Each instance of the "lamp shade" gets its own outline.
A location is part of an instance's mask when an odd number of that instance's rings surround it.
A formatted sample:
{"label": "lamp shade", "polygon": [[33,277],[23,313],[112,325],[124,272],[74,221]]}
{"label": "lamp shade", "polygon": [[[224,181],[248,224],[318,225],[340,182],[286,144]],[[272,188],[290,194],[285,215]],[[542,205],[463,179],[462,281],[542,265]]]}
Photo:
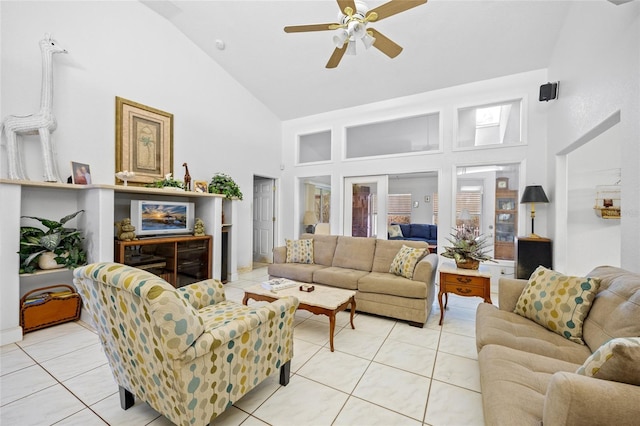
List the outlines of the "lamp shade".
{"label": "lamp shade", "polygon": [[532,185],[526,187],[522,196],[520,203],[548,203],[549,201],[541,185]]}
{"label": "lamp shade", "polygon": [[303,218],[303,225],[307,226],[310,225],[314,225],[318,223],[318,219],[313,211],[306,211]]}

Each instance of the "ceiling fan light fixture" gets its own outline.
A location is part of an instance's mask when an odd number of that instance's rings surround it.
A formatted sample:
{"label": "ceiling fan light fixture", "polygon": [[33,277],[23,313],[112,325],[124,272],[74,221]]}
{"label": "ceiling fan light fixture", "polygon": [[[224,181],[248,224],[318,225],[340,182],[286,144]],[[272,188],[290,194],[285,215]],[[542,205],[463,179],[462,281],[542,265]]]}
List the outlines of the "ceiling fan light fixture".
{"label": "ceiling fan light fixture", "polygon": [[347,55],[351,55],[355,56],[356,54],[356,44],[355,40],[349,40],[346,52]]}
{"label": "ceiling fan light fixture", "polygon": [[343,28],[341,28],[336,30],[334,35],[333,38],[334,45],[338,48],[342,48],[342,47],[347,40],[348,40],[350,36],[348,31]]}
{"label": "ceiling fan light fixture", "polygon": [[354,36],[356,38],[361,38],[366,35],[366,27],[363,23],[356,20],[351,20],[353,21],[349,22],[348,28],[348,32]]}
{"label": "ceiling fan light fixture", "polygon": [[375,43],[376,39],[368,33],[365,33],[365,34],[361,39],[366,49],[368,49]]}

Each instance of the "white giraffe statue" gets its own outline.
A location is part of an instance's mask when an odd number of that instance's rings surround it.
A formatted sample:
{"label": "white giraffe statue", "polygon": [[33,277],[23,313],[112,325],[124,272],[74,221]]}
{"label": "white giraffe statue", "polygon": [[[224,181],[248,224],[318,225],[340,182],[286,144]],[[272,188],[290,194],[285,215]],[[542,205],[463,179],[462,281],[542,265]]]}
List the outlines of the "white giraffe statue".
{"label": "white giraffe statue", "polygon": [[45,38],[39,42],[42,58],[42,80],[40,109],[37,113],[25,116],[9,116],[5,118],[0,126],[0,131],[4,130],[7,141],[7,151],[9,170],[9,179],[15,179],[28,180],[25,170],[21,150],[18,144],[18,135],[39,135],[41,141],[44,166],[44,180],[48,182],[61,182],[55,157],[55,147],[50,134],[57,128],[56,120],[52,112],[53,94],[53,53],[68,53],[65,49],[61,47],[53,40],[49,34],[45,34]]}

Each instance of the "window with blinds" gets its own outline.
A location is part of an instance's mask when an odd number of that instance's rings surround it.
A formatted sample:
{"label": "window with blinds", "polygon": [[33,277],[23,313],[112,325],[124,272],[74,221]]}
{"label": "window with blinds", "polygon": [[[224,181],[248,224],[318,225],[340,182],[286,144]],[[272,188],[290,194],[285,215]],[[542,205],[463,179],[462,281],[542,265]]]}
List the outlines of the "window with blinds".
{"label": "window with blinds", "polygon": [[412,205],[411,194],[389,194],[387,203],[388,205],[388,224],[395,223],[411,223],[411,211]]}
{"label": "window with blinds", "polygon": [[[482,210],[482,194],[480,191],[466,192],[458,192],[456,196],[456,226],[461,226],[466,221],[468,225],[479,227]],[[438,193],[433,193],[433,223],[437,224],[438,222],[439,204]],[[467,214],[471,217],[466,219],[463,216],[463,211],[465,217]]]}

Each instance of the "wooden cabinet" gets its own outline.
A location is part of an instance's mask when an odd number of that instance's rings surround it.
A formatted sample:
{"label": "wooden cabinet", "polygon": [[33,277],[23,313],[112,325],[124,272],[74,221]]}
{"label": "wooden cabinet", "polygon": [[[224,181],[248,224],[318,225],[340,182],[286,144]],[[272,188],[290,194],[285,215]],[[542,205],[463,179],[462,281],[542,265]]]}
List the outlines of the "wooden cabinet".
{"label": "wooden cabinet", "polygon": [[539,266],[543,266],[548,268],[552,268],[552,240],[545,238],[518,237],[516,245],[516,269],[515,278],[524,279],[529,279],[534,270]]}
{"label": "wooden cabinet", "polygon": [[494,259],[513,260],[515,252],[515,236],[517,235],[518,196],[518,190],[497,189],[496,192],[494,250]]}
{"label": "wooden cabinet", "polygon": [[176,287],[180,287],[195,282],[211,278],[211,268],[212,236],[176,236],[174,237],[156,238],[128,241],[116,241],[114,261],[145,270],[159,276]]}
{"label": "wooden cabinet", "polygon": [[[440,278],[438,299],[441,312],[440,321],[439,325],[442,325],[444,315],[448,302],[448,293],[453,293],[460,296],[473,297],[482,297],[486,303],[492,303],[490,295],[491,287],[490,283],[491,275],[485,271],[461,269],[457,268],[453,264],[445,263],[440,267]],[[443,295],[445,299],[445,303],[443,305]]]}

